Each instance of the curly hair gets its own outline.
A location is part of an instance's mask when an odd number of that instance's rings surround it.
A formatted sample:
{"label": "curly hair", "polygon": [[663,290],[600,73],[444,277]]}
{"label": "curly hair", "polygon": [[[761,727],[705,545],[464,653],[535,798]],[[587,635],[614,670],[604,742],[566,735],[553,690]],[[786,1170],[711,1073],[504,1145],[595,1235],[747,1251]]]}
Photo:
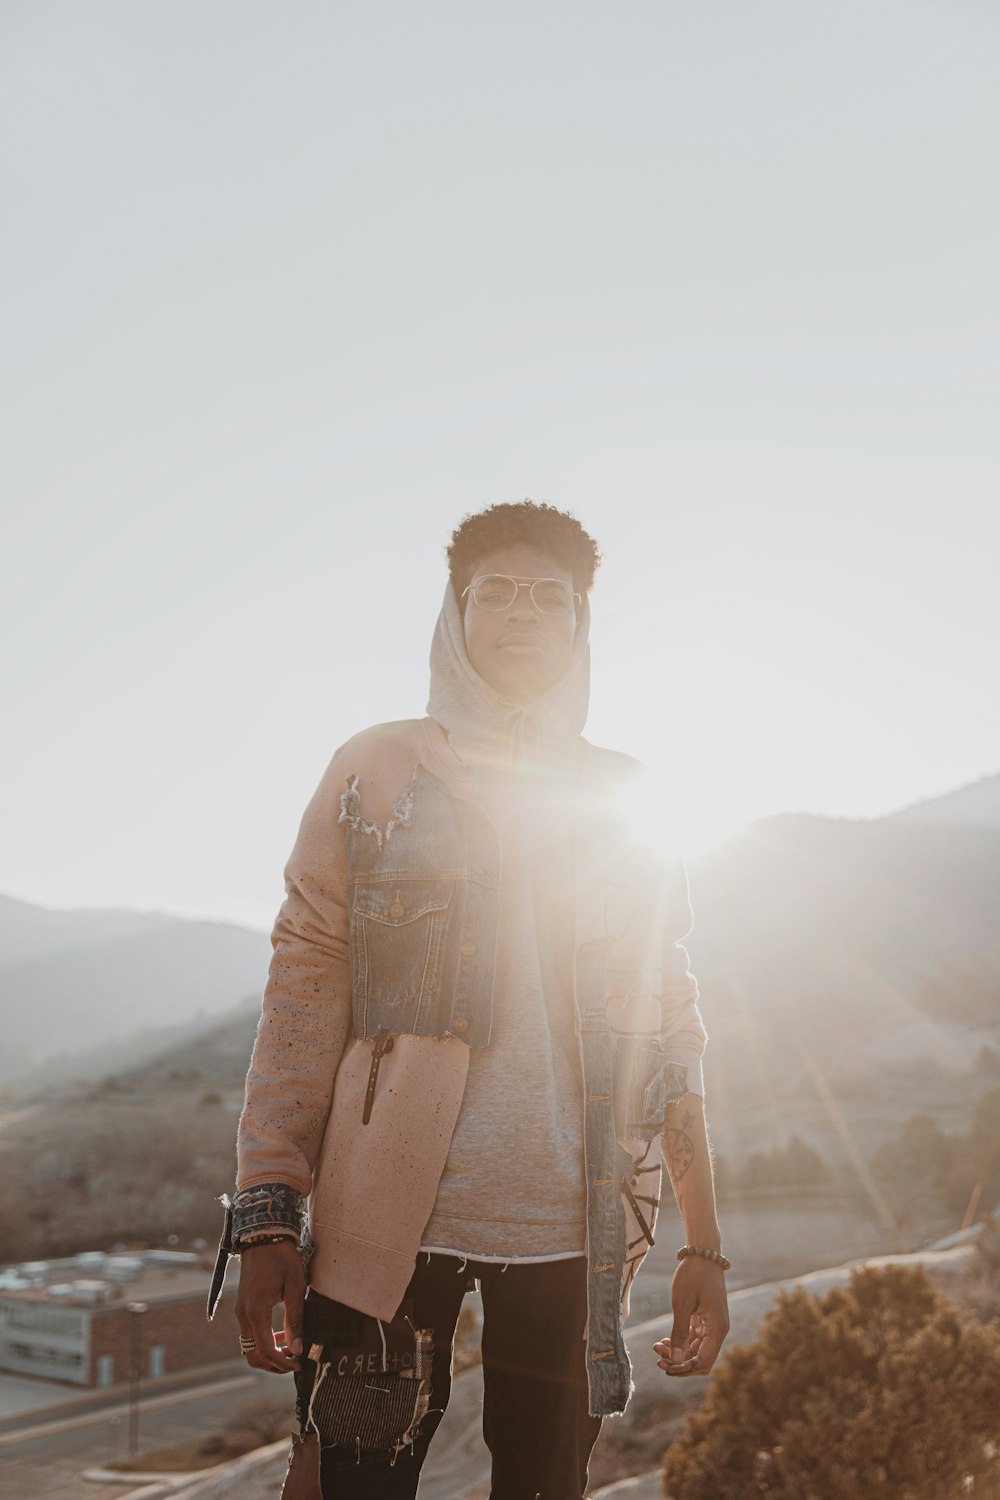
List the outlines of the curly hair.
{"label": "curly hair", "polygon": [[574,584],[580,593],[589,593],[602,558],[598,545],[573,515],[546,503],[526,499],[516,503],[497,503],[478,513],[466,515],[453,533],[446,551],[451,579],[458,594],[470,582],[473,568],[484,554],[517,543],[525,543],[547,552],[562,562],[571,572]]}

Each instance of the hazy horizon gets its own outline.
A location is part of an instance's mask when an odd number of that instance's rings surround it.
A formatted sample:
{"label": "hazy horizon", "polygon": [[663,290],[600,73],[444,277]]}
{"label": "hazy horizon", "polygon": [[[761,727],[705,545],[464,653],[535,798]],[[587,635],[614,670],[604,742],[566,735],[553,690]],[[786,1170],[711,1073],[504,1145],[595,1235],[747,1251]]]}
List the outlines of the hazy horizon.
{"label": "hazy horizon", "polygon": [[[80,903],[69,906],[56,905],[27,898],[12,890],[0,890],[0,897],[22,902],[55,913],[71,911],[76,912],[119,910],[142,915],[152,915],[196,921],[231,923],[269,931],[272,924],[270,918],[264,921],[242,920],[237,916],[218,916],[208,912],[183,912],[161,908],[132,906],[125,903],[103,903],[99,905]],[[772,810],[772,814],[760,814],[761,817],[784,814],[836,817],[844,815],[832,814],[816,814],[807,809],[780,808]],[[889,816],[905,809],[893,806],[883,812],[869,815],[860,821],[877,821],[880,817]],[[959,788],[946,788],[941,793],[933,792],[926,797],[917,799],[917,803],[934,799]],[[724,839],[700,852],[710,854],[725,844]],[[976,780],[989,779],[994,773],[988,772]],[[735,828],[734,835],[744,830]],[[907,802],[906,807],[915,805]]]}

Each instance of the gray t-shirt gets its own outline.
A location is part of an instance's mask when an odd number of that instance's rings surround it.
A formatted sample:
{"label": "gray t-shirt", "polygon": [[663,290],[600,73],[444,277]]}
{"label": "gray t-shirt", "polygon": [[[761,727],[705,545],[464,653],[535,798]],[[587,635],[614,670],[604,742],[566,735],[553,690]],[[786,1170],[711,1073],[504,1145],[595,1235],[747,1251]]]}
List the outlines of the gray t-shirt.
{"label": "gray t-shirt", "polygon": [[571,822],[556,795],[536,792],[521,779],[480,775],[477,799],[498,829],[501,860],[501,903],[491,1043],[471,1052],[467,1086],[432,1213],[421,1240],[424,1250],[445,1250],[473,1258],[536,1258],[584,1253],[586,1219],[582,1086],[573,1000],[574,918]]}

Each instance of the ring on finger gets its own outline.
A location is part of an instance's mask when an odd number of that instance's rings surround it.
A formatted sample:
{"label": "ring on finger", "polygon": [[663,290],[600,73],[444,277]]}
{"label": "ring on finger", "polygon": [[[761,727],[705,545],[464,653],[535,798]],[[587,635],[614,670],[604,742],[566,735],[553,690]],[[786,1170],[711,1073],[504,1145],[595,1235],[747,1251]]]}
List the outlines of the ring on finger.
{"label": "ring on finger", "polygon": [[256,1351],[257,1347],[256,1341],[253,1337],[240,1336],[239,1342],[241,1353],[245,1354]]}

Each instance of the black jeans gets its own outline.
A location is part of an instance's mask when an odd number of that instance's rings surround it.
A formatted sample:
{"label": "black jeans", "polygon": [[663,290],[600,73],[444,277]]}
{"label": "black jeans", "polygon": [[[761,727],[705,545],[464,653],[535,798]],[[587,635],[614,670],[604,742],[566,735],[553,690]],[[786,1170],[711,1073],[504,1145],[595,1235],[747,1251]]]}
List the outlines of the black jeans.
{"label": "black jeans", "polygon": [[[601,1427],[601,1418],[589,1416],[585,1342],[587,1263],[585,1256],[551,1262],[496,1264],[421,1253],[405,1296],[417,1328],[433,1328],[434,1339],[429,1410],[414,1441],[391,1461],[388,1453],[367,1454],[348,1446],[323,1446],[321,1474],[323,1500],[413,1500],[422,1463],[450,1396],[453,1335],[464,1294],[478,1279],[483,1301],[484,1436],[492,1458],[491,1500],[580,1500],[586,1490],[589,1458]],[[311,1291],[306,1298],[305,1346],[343,1342],[373,1320]],[[295,1380],[303,1425],[318,1366],[307,1359]]]}

